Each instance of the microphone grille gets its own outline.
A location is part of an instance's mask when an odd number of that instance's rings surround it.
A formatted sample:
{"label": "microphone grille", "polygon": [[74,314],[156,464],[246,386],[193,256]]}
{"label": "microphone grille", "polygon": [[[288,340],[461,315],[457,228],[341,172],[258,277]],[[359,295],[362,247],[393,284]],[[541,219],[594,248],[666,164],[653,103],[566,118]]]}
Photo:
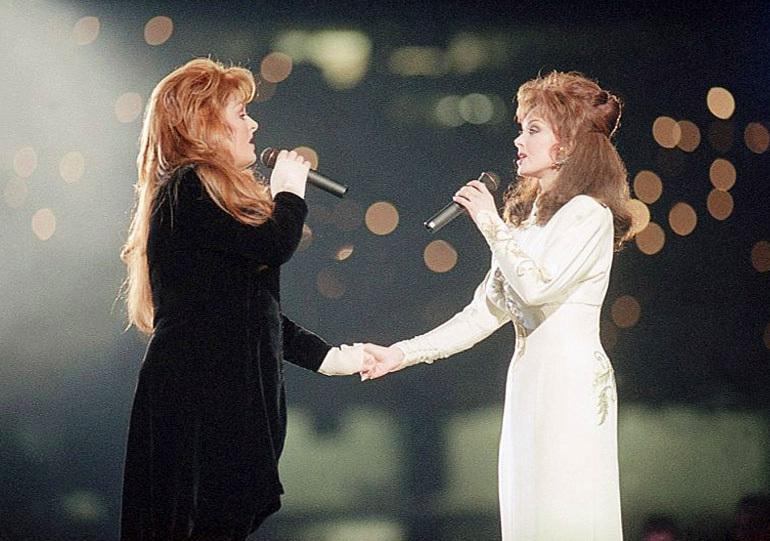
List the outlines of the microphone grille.
{"label": "microphone grille", "polygon": [[275,164],[278,155],[280,151],[278,149],[271,147],[266,147],[260,154],[259,160],[265,167],[273,168]]}
{"label": "microphone grille", "polygon": [[495,193],[499,186],[499,178],[497,174],[493,172],[486,172],[482,172],[478,179],[480,181],[485,184],[485,185],[489,191]]}

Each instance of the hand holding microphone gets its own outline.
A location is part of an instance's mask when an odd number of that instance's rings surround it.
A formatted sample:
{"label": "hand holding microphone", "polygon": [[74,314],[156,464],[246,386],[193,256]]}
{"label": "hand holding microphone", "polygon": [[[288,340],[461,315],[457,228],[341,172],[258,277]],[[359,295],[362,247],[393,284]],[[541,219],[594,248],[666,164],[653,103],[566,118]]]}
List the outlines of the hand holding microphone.
{"label": "hand holding microphone", "polygon": [[270,177],[270,188],[273,198],[278,193],[284,191],[292,193],[304,199],[305,195],[307,177],[310,165],[302,156],[293,151],[289,152],[285,150],[281,150],[273,160],[273,170]]}
{"label": "hand holding microphone", "polygon": [[423,223],[427,229],[434,233],[463,213],[468,212],[474,221],[479,211],[486,210],[497,212],[492,194],[497,190],[499,182],[498,176],[491,172],[482,172],[478,179],[471,181],[460,189],[455,195],[452,202],[447,205]]}
{"label": "hand holding microphone", "polygon": [[[307,183],[311,184],[340,198],[344,197],[349,187],[325,177],[310,168],[306,175]],[[287,155],[296,154],[294,151],[288,152],[284,150],[280,151],[278,149],[267,147],[261,152],[259,160],[263,165],[269,168],[278,168],[280,164],[278,158],[285,152]]]}

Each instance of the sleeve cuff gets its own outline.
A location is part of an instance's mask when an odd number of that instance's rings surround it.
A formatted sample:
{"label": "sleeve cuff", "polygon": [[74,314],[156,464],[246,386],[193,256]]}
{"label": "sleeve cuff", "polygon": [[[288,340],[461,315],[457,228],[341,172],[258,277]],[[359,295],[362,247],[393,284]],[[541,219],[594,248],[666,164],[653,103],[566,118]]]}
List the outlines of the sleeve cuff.
{"label": "sleeve cuff", "polygon": [[332,347],[327,353],[321,365],[318,370],[319,373],[329,376],[338,376],[351,375],[363,371],[363,343],[356,343],[352,346],[348,345],[342,345],[338,347]]}

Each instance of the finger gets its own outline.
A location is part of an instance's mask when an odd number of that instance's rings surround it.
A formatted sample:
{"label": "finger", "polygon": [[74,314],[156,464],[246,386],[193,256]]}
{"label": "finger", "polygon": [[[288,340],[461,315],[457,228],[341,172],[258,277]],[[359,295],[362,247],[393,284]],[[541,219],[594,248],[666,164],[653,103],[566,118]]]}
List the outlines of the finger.
{"label": "finger", "polygon": [[489,193],[489,191],[487,187],[484,183],[477,180],[473,180],[469,182],[468,182],[466,186],[470,186],[479,191],[483,193]]}
{"label": "finger", "polygon": [[276,161],[279,159],[286,159],[288,155],[288,151],[284,149],[281,149],[276,157]]}

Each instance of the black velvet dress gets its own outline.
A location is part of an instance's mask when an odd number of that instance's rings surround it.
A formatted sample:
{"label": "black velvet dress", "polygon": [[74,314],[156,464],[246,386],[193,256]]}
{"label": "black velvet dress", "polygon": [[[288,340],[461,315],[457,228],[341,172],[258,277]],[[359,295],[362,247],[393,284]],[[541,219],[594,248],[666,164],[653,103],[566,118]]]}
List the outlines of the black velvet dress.
{"label": "black velvet dress", "polygon": [[121,540],[242,540],[268,516],[278,510],[283,490],[277,472],[285,437],[286,417],[282,360],[316,371],[331,346],[282,315],[279,294],[279,266],[288,261],[298,246],[307,209],[303,198],[284,192],[276,194],[274,216],[259,227],[243,225],[221,209],[210,199],[192,167],[180,170],[158,198],[149,233],[148,256],[155,316],[154,331],[142,364],[131,417],[124,474],[121,528]]}

